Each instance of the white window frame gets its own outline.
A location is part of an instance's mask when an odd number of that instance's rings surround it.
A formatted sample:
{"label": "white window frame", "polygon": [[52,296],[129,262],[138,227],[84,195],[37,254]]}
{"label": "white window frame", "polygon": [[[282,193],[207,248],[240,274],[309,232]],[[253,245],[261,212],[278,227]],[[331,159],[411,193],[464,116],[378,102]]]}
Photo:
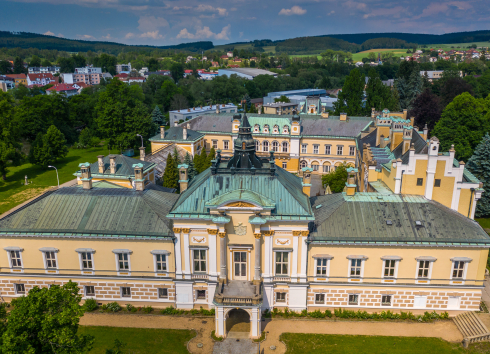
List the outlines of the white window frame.
{"label": "white window frame", "polygon": [[322,169],[323,173],[330,173],[331,165],[328,165],[324,164],[323,166],[322,164]]}
{"label": "white window frame", "polygon": [[229,142],[228,140],[224,140],[223,143],[223,148],[224,150],[228,150],[229,148]]}
{"label": "white window frame", "polygon": [[[95,287],[94,285],[84,285],[83,290],[84,294],[84,298],[96,298],[96,294]],[[88,295],[87,292],[87,287],[92,287],[94,288],[94,292],[93,295]]]}
{"label": "white window frame", "polygon": [[286,142],[282,142],[282,152],[287,153],[289,149],[287,148],[289,148],[289,144]]}
{"label": "white window frame", "polygon": [[[165,250],[154,250],[150,252],[153,256],[153,259],[155,276],[168,276],[169,270],[169,260],[170,252]],[[166,270],[158,270],[158,259],[157,261],[158,256],[165,256],[165,260]]]}
{"label": "white window frame", "polygon": [[287,169],[287,162],[282,162],[282,167],[283,169]]}
{"label": "white window frame", "polygon": [[[90,248],[80,248],[75,250],[78,254],[79,258],[79,264],[81,272],[81,274],[87,275],[91,275],[95,274],[95,269],[94,256],[95,250]],[[92,269],[84,268],[83,265],[83,261],[82,254],[84,253],[90,253],[91,255]]]}
{"label": "white window frame", "polygon": [[[127,299],[127,298],[131,299],[132,297],[132,293],[133,293],[130,286],[121,286],[120,289],[120,295],[121,299]],[[123,296],[123,288],[129,288],[129,294],[130,292],[129,296]]]}
{"label": "white window frame", "polygon": [[[10,270],[10,272],[19,273],[25,272],[24,271],[24,262],[23,260],[22,253],[24,249],[23,248],[11,246],[12,247],[5,247],[4,249],[7,253],[8,258],[8,262]],[[12,263],[11,252],[19,252],[20,261],[21,263],[21,267],[13,267]]]}
{"label": "white window frame", "polygon": [[260,151],[260,145],[261,145],[259,140],[255,140],[255,148],[257,152]]}
{"label": "white window frame", "polygon": [[[347,306],[358,307],[360,306],[360,295],[362,294],[356,293],[348,293]],[[350,297],[351,296],[356,296],[357,298],[357,303],[355,304],[351,304],[349,299]]]}
{"label": "white window frame", "polygon": [[[315,297],[314,302],[315,305],[325,305],[326,298],[325,293],[315,293]],[[318,296],[322,297],[323,295],[323,301],[317,301],[317,296]]]}
{"label": "white window frame", "polygon": [[[23,283],[14,283],[14,290],[16,295],[21,296],[25,296],[27,292],[25,288],[25,284]],[[22,285],[24,289],[24,291],[22,292],[18,292],[17,286],[19,285]]]}
{"label": "white window frame", "polygon": [[[45,273],[50,274],[58,274],[59,272],[59,266],[57,254],[59,251],[58,249],[49,247],[45,247],[39,249],[42,253],[44,269],[45,269]],[[52,268],[48,268],[47,263],[48,259],[47,261],[46,253],[48,252],[52,252],[54,256],[54,260],[56,264],[56,267]]]}
{"label": "white window frame", "polygon": [[[466,283],[465,282],[467,275],[468,266],[469,264],[472,260],[471,258],[463,257],[453,257],[455,258],[451,258],[452,265],[451,266],[451,270],[450,277],[451,281],[450,284],[458,285],[462,285]],[[455,278],[453,275],[455,268],[455,266],[457,262],[459,263],[463,263],[462,276],[461,278]]]}
{"label": "white window frame", "polygon": [[279,142],[275,141],[273,141],[271,145],[271,151],[278,152],[279,152],[280,146]]}
{"label": "white window frame", "polygon": [[[191,258],[192,266],[191,264],[192,274],[208,274],[209,270],[208,253],[209,253],[207,249],[201,248],[190,249],[191,253]],[[204,251],[205,253],[204,261],[205,263],[205,267],[206,267],[205,271],[200,271],[196,272],[195,270],[194,263],[195,259],[194,258],[194,252],[197,251]],[[199,258],[199,262],[202,262],[202,259]]]}
{"label": "white window frame", "polygon": [[[427,256],[422,256],[424,257],[417,257],[416,260],[416,266],[415,279],[417,284],[430,284],[431,279],[432,275],[433,265],[436,260],[436,258]],[[422,261],[429,261],[428,277],[424,278],[418,276],[420,263]]]}
{"label": "white window frame", "polygon": [[319,170],[319,166],[318,162],[317,164],[313,164],[312,162],[311,167],[313,170],[314,171],[318,172]]}
{"label": "white window frame", "polygon": [[[392,307],[393,303],[393,295],[391,294],[382,294],[381,297],[381,306],[384,307]],[[388,297],[390,298],[389,305],[387,305],[386,301],[384,304],[383,300],[383,297]]]}
{"label": "white window frame", "polygon": [[[158,291],[158,299],[167,299],[168,301],[169,297],[169,293],[168,288],[162,287],[163,288],[158,288],[157,293]],[[161,292],[160,291],[162,290],[166,290],[166,296],[161,296]]]}
{"label": "white window frame", "polygon": [[[349,282],[354,282],[359,283],[363,281],[364,274],[365,262],[368,258],[366,256],[360,255],[357,255],[353,256],[347,256],[348,262],[348,272],[347,276]],[[360,276],[351,276],[352,261],[354,260],[360,260]]]}
{"label": "white window frame", "polygon": [[339,145],[341,146],[337,146],[337,154],[338,156],[342,156],[343,154],[343,146]]}
{"label": "white window frame", "polygon": [[[303,160],[301,161],[300,162],[300,168],[304,168],[308,167],[308,165],[307,161]],[[304,161],[305,165],[303,167],[303,163]]]}
{"label": "white window frame", "polygon": [[307,148],[308,144],[302,144],[301,147],[301,152],[302,154],[306,154],[307,152]]}
{"label": "white window frame", "polygon": [[320,145],[316,144],[314,144],[313,147],[313,154],[319,154],[319,149]]}
{"label": "white window frame", "polygon": [[355,146],[349,146],[349,156],[355,156]]}
{"label": "white window frame", "polygon": [[325,145],[325,155],[331,155],[331,145]]}
{"label": "white window frame", "polygon": [[[118,275],[127,276],[131,275],[131,256],[132,252],[131,250],[123,249],[117,249],[112,251],[115,255],[115,259],[117,272]],[[120,269],[119,264],[119,254],[127,254],[128,256],[128,270],[123,269],[123,270]]]}
{"label": "white window frame", "polygon": [[[273,261],[274,271],[274,276],[281,277],[290,277],[290,260],[291,258],[289,253],[293,253],[291,251],[287,250],[282,251],[280,250],[276,250],[278,251],[274,251],[274,257]],[[288,254],[287,261],[287,274],[277,274],[276,269],[278,268],[276,267],[278,262],[276,260],[277,253],[284,253]],[[283,261],[284,257],[282,257],[282,261],[278,263],[283,264],[286,263]]]}
{"label": "white window frame", "polygon": [[[315,278],[314,279],[315,281],[319,281],[319,279],[323,279],[320,281],[327,281],[329,280],[330,268],[331,267],[330,262],[333,257],[329,255],[315,255],[313,256],[314,262],[314,274]],[[317,273],[318,268],[318,260],[322,260],[326,261],[326,265],[324,266],[322,265],[321,267],[325,267],[326,269],[326,273],[325,275]]]}
{"label": "white window frame", "polygon": [[269,149],[270,145],[268,141],[266,139],[264,142],[263,140],[262,147],[262,151],[265,152],[269,152]]}
{"label": "white window frame", "polygon": [[[396,283],[397,279],[399,264],[399,263],[402,259],[401,257],[395,256],[383,256],[385,257],[381,257],[382,262],[382,271],[381,276],[382,282],[391,283]],[[394,275],[392,276],[386,276],[385,274],[386,266],[386,262],[388,261],[394,261]]]}

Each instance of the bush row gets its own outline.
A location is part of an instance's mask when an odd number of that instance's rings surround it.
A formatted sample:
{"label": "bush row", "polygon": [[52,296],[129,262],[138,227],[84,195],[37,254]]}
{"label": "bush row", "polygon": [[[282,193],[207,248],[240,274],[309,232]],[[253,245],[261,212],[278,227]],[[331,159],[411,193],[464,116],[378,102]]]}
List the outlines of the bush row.
{"label": "bush row", "polygon": [[370,313],[360,310],[356,311],[343,309],[335,309],[333,314],[329,309],[324,311],[316,310],[309,313],[306,309],[300,312],[297,312],[290,310],[286,307],[283,311],[275,307],[272,312],[266,309],[263,315],[265,318],[284,317],[284,318],[299,317],[322,318],[329,318],[360,319],[387,320],[409,320],[423,322],[435,320],[449,319],[449,314],[446,312],[439,314],[434,311],[432,312],[426,312],[422,315],[415,315],[411,312],[405,312],[395,313],[389,310],[385,311]]}

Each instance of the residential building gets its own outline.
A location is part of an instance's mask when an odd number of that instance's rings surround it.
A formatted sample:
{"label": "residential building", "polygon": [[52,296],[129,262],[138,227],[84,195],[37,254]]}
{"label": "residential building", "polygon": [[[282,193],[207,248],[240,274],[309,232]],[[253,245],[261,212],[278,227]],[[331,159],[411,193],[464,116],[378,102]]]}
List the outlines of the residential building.
{"label": "residential building", "polygon": [[45,91],[48,95],[56,93],[62,93],[69,97],[79,94],[79,92],[77,88],[73,87],[73,85],[67,85],[69,84],[56,84],[50,88]]}
{"label": "residential building", "polygon": [[142,83],[146,81],[146,78],[144,77],[139,76],[137,77],[128,77],[127,79],[127,83]]}
{"label": "residential building", "polygon": [[199,71],[199,76],[204,80],[211,80],[215,78],[219,74],[216,72],[209,72],[201,71],[200,73]]}
{"label": "residential building", "polygon": [[93,65],[90,65],[85,67],[79,68],[75,68],[75,74],[102,74],[102,68],[98,67],[93,67]]}
{"label": "residential building", "polygon": [[[440,71],[420,71],[420,75],[423,76],[427,76],[428,79],[431,83],[433,80],[437,80],[441,78],[442,78],[444,71],[442,70],[438,70]],[[463,73],[461,70],[459,73],[460,77],[464,76],[463,75]]]}
{"label": "residential building", "polygon": [[263,106],[265,115],[266,114],[285,115],[291,115],[295,113],[298,107],[298,103],[292,103],[279,102],[270,104]]}
{"label": "residential building", "polygon": [[233,113],[237,112],[237,106],[231,103],[226,104],[222,104],[206,106],[196,107],[185,109],[178,110],[174,110],[169,112],[170,121],[170,125],[173,126],[178,123],[187,121],[193,118],[204,115],[217,113]]}
{"label": "residential building", "polygon": [[131,67],[131,63],[127,63],[129,64],[117,64],[116,67],[116,71],[118,74],[123,73],[129,74],[130,73],[132,69]]}
{"label": "residential building", "polygon": [[228,51],[226,55],[227,55],[228,58],[233,58],[233,52],[232,51]]}
{"label": "residential building", "polygon": [[28,74],[54,74],[60,73],[60,67],[58,66],[52,66],[46,67],[40,66],[42,67],[29,67],[28,70]]}
{"label": "residential building", "polygon": [[25,74],[8,74],[4,76],[6,76],[14,79],[16,87],[21,84],[25,86],[27,86],[27,78]]}
{"label": "residential building", "polygon": [[[297,311],[333,310],[340,307],[356,311],[410,311],[415,314],[448,311],[451,316],[467,311],[479,311],[490,239],[489,235],[473,220],[441,204],[420,195],[359,192],[356,185],[356,168],[348,169],[347,192],[310,197],[311,168],[303,168],[301,177],[291,174],[276,164],[274,153],[258,156],[252,131],[254,127],[245,117],[236,116],[238,126],[231,154],[227,159],[218,151],[211,167],[189,181],[187,164],[179,164],[180,196],[145,180],[143,163],[134,160],[126,175],[134,175],[134,189],[103,180],[94,181],[93,173],[99,172],[100,164],[82,163],[78,172],[82,185],[57,189],[44,194],[27,205],[8,214],[0,220],[0,238],[5,254],[0,259],[0,291],[5,302],[26,295],[34,286],[47,287],[51,284],[63,284],[71,280],[80,283],[82,300],[92,298],[103,304],[114,302],[159,308],[171,306],[180,309],[215,308],[215,335],[227,337],[227,321],[238,322],[244,316],[252,338],[259,338],[262,332],[262,312],[276,308]],[[182,129],[162,133],[165,137],[184,138]]]}
{"label": "residential building", "polygon": [[80,94],[83,89],[91,86],[89,85],[88,85],[82,82],[79,82],[72,84],[73,87],[77,89],[79,94]]}
{"label": "residential building", "polygon": [[146,77],[149,77],[151,75],[155,75],[170,76],[171,74],[172,73],[168,70],[159,70],[161,71],[151,72],[147,72],[143,75]]}
{"label": "residential building", "polygon": [[47,85],[51,83],[56,83],[59,81],[50,73],[46,74],[28,74],[27,77],[27,82],[28,86],[34,85],[43,86]]}
{"label": "residential building", "polygon": [[275,77],[279,74],[266,70],[253,68],[239,68],[239,65],[234,65],[228,68],[224,69],[219,69],[218,71],[218,75],[221,76],[225,75],[229,77],[230,76],[234,74],[241,77],[251,80],[253,80],[256,76],[261,75],[270,75]]}
{"label": "residential building", "polygon": [[[85,73],[82,71],[78,73],[73,73],[61,74],[62,79],[64,83],[69,84],[73,84],[78,82],[82,82],[86,84],[87,85],[96,85],[100,84],[100,82],[103,76],[102,73],[94,72],[89,73]],[[93,68],[96,69],[101,69],[99,68]]]}
{"label": "residential building", "polygon": [[264,105],[269,104],[275,103],[274,99],[283,96],[289,97],[294,96],[303,97],[303,102],[305,97],[309,96],[311,97],[315,96],[322,97],[327,97],[327,91],[323,89],[301,89],[299,90],[294,90],[274,92],[269,92],[266,97],[263,98]]}
{"label": "residential building", "polygon": [[15,79],[10,77],[6,75],[0,75],[0,83],[2,91],[5,92],[8,90],[15,88]]}

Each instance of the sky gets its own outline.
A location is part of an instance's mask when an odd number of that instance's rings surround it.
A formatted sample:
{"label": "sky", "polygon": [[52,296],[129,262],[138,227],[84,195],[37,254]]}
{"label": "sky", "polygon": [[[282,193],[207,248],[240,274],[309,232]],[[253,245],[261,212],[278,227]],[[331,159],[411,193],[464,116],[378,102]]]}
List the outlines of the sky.
{"label": "sky", "polygon": [[346,0],[342,1],[334,0],[181,0],[0,0],[0,7],[3,13],[0,30],[33,32],[73,39],[112,41],[128,44],[168,45],[205,40],[218,44],[265,39],[274,40],[316,35],[375,32],[400,32],[440,34],[454,32],[490,29],[490,0],[447,1],[417,0],[368,0],[360,1]]}

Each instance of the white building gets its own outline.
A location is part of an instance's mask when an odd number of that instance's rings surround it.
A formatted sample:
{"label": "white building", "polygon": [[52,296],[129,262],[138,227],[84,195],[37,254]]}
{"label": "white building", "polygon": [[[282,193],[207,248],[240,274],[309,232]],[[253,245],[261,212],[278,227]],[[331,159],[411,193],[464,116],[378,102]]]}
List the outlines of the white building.
{"label": "white building", "polygon": [[46,67],[40,66],[42,67],[29,67],[28,69],[28,73],[31,74],[45,74],[49,73],[51,74],[55,74],[60,72],[60,67],[58,66],[52,66]]}
{"label": "white building", "polygon": [[219,69],[218,71],[218,75],[221,76],[225,75],[229,77],[234,74],[247,79],[252,80],[257,76],[262,75],[270,75],[276,77],[278,76],[278,74],[270,71],[261,69],[253,68],[227,68],[225,69]]}
{"label": "white building", "polygon": [[78,74],[102,74],[102,68],[98,67],[94,67],[91,65],[89,66],[88,66],[80,68],[75,68],[75,73]]}
{"label": "white building", "polygon": [[209,114],[218,113],[233,113],[237,112],[237,106],[231,103],[227,103],[229,104],[213,105],[201,107],[197,107],[179,110],[169,111],[170,121],[170,125],[173,126],[181,121],[186,121],[198,116]]}

